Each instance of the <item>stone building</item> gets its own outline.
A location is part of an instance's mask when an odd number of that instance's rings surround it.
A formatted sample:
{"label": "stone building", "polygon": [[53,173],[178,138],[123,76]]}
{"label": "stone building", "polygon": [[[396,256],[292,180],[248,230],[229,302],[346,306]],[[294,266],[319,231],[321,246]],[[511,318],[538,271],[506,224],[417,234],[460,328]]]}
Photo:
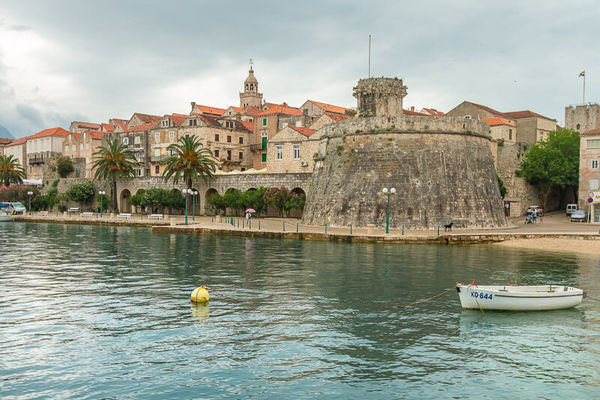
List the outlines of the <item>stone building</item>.
{"label": "stone building", "polygon": [[325,112],[317,117],[313,121],[309,126],[310,129],[319,130],[324,126],[333,123],[339,122],[350,118],[352,116],[333,113]]}
{"label": "stone building", "polygon": [[251,66],[249,70],[249,74],[244,83],[244,92],[239,92],[240,102],[240,106],[243,110],[250,108],[261,108],[263,101],[263,94],[258,92],[258,81],[254,75],[253,67]]}
{"label": "stone building", "polygon": [[166,115],[160,120],[150,129],[148,134],[150,161],[150,172],[149,176],[161,176],[164,169],[162,163],[169,155],[168,146],[177,142],[179,138],[179,129],[188,117],[186,114],[173,114]]}
{"label": "stone building", "polygon": [[318,150],[319,142],[314,140],[312,141],[307,140],[317,131],[315,129],[311,129],[293,126],[288,126],[281,130],[268,141],[267,150],[267,171],[270,173],[293,173],[312,172],[314,168],[314,157]]}
{"label": "stone building", "polygon": [[370,78],[368,84],[378,90],[356,90],[359,114],[378,117],[351,119],[327,125],[313,135],[318,144],[315,167],[302,221],[311,224],[328,224],[336,226],[365,226],[372,224],[384,228],[387,214],[387,196],[381,192],[383,188],[395,188],[396,192],[390,199],[390,224],[392,229],[406,228],[431,228],[452,222],[459,227],[504,227],[506,223],[490,148],[489,126],[482,121],[442,117],[402,116],[402,109],[397,108],[399,93],[407,93],[400,80]]}
{"label": "stone building", "polygon": [[63,143],[66,138],[70,133],[63,128],[57,127],[43,130],[27,138],[25,145],[25,150],[27,157],[27,173],[29,179],[43,179],[44,166],[52,159],[62,155]]}
{"label": "stone building", "polygon": [[[70,158],[74,161],[79,160],[76,165],[85,165],[80,170],[78,166],[75,171],[75,177],[79,177],[90,178],[94,176],[94,172],[92,168],[94,158],[93,154],[103,145],[103,135],[111,133],[115,130],[115,125],[102,123],[98,124],[74,121],[70,127],[70,133],[65,139],[63,143],[63,156]],[[83,129],[90,126],[93,129]]]}
{"label": "stone building", "polygon": [[572,129],[581,132],[585,132],[599,128],[600,128],[600,105],[593,103],[572,106],[572,105],[565,107],[565,127],[568,129]]}
{"label": "stone building", "polygon": [[402,79],[394,78],[385,78],[368,78],[359,80],[357,86],[353,88],[353,94],[357,99],[357,108],[359,117],[394,116],[398,116],[402,115],[403,109],[403,99],[407,94],[407,87],[403,85]]}
{"label": "stone building", "polygon": [[4,155],[4,147],[12,142],[15,139],[8,138],[4,138],[0,137],[0,155]]}
{"label": "stone building", "polygon": [[27,137],[16,139],[11,142],[11,143],[4,145],[4,154],[8,156],[12,156],[17,159],[26,172],[28,171],[27,164],[26,149],[26,145]]}
{"label": "stone building", "polygon": [[[600,212],[600,128],[597,128],[581,133],[580,138],[579,182],[578,193],[578,204],[580,208],[585,208],[590,211],[592,221],[599,222]],[[590,193],[594,201],[591,206],[588,205],[587,200]]]}
{"label": "stone building", "polygon": [[482,121],[487,122],[490,127],[490,134],[492,138],[501,141],[505,143],[516,143],[516,133],[515,124],[503,118],[497,117],[492,118],[488,118]]}
{"label": "stone building", "polygon": [[162,117],[158,116],[139,113],[134,113],[126,124],[117,123],[114,131],[106,138],[117,138],[129,149],[133,151],[138,162],[138,166],[135,170],[137,176],[150,176],[150,157],[149,132]]}

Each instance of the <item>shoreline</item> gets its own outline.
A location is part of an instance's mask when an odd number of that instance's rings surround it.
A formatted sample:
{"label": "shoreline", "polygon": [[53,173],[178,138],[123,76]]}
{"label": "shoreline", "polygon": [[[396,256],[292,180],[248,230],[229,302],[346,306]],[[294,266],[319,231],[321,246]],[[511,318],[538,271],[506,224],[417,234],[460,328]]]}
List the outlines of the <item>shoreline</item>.
{"label": "shoreline", "polygon": [[252,229],[236,227],[226,222],[201,223],[199,216],[199,222],[188,225],[172,220],[151,221],[142,217],[123,220],[107,218],[103,219],[22,215],[14,217],[15,222],[54,223],[86,225],[149,227],[153,233],[237,236],[278,239],[313,240],[358,243],[421,244],[444,244],[448,245],[491,244],[499,246],[537,250],[571,252],[586,254],[600,255],[600,235],[593,232],[586,233],[578,232],[548,232],[530,233],[487,231],[482,231],[436,234],[429,231],[420,231],[402,235],[397,232],[392,234],[376,233],[344,232],[342,228],[330,228],[329,232],[318,232],[322,227],[304,226],[298,231],[289,231],[273,229],[273,225],[285,224],[298,230],[298,224],[292,222],[263,220],[264,229]]}

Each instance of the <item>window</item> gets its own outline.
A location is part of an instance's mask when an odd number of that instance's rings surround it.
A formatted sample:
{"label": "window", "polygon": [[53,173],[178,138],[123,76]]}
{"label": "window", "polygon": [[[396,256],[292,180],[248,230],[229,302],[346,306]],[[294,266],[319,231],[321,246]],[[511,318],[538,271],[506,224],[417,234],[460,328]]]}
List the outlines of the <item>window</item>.
{"label": "window", "polygon": [[267,148],[267,136],[265,135],[263,135],[261,139],[261,148],[262,150],[266,150]]}
{"label": "window", "polygon": [[231,143],[232,139],[232,138],[229,134],[227,137],[227,142],[230,143]]}
{"label": "window", "polygon": [[156,158],[160,157],[160,150],[161,149],[157,148],[155,150],[155,157],[158,157]]}
{"label": "window", "polygon": [[175,132],[171,131],[169,133],[169,139],[170,141],[174,141],[174,133]]}
{"label": "window", "polygon": [[242,160],[243,158],[243,152],[239,152],[239,160]]}
{"label": "window", "polygon": [[192,119],[190,120],[189,121],[189,126],[197,126],[197,119]]}
{"label": "window", "polygon": [[267,118],[263,118],[262,124],[263,126],[267,126]]}
{"label": "window", "polygon": [[155,174],[160,174],[160,167],[161,166],[157,165],[155,167]]}
{"label": "window", "polygon": [[71,147],[71,151],[74,152],[76,151],[76,146],[74,143]]}
{"label": "window", "polygon": [[512,140],[512,129],[509,129],[509,135],[508,140]]}
{"label": "window", "polygon": [[587,143],[587,148],[600,148],[600,139],[588,139],[586,145]]}
{"label": "window", "polygon": [[300,158],[300,145],[294,145],[293,148],[294,154],[294,158],[295,160],[299,160]]}
{"label": "window", "polygon": [[599,160],[595,159],[597,160],[591,160],[591,169],[596,170],[598,169],[599,165]]}
{"label": "window", "polygon": [[239,144],[243,144],[244,142],[243,137],[239,137]]}
{"label": "window", "polygon": [[80,151],[83,151],[83,143],[80,143],[79,148]]}
{"label": "window", "polygon": [[282,126],[282,129],[288,127],[288,123],[286,122],[284,122]]}
{"label": "window", "polygon": [[123,139],[123,144],[127,146],[129,143],[129,139],[130,138],[126,137],[124,138]]}
{"label": "window", "polygon": [[471,115],[465,115],[464,118],[469,120],[473,118],[472,117]]}
{"label": "window", "polygon": [[186,134],[185,137],[188,138],[189,138],[189,134]]}
{"label": "window", "polygon": [[141,169],[136,169],[135,171],[137,176],[139,176],[137,177],[141,176]]}
{"label": "window", "polygon": [[140,136],[136,136],[134,139],[134,143],[135,145],[139,145],[141,143],[141,139]]}
{"label": "window", "polygon": [[219,151],[217,148],[215,151],[214,149],[214,155],[215,157],[219,157],[220,152]]}
{"label": "window", "polygon": [[599,181],[596,179],[590,179],[589,183],[590,187],[590,190],[597,190],[599,186]]}
{"label": "window", "polygon": [[225,124],[226,128],[233,129],[235,127],[235,123],[232,121],[225,121]]}
{"label": "window", "polygon": [[577,130],[580,130],[581,125],[579,124],[577,124],[576,127]]}
{"label": "window", "polygon": [[160,132],[156,132],[155,135],[155,142],[158,142],[156,143],[160,142]]}
{"label": "window", "polygon": [[215,134],[215,141],[218,142],[220,138],[219,134]]}
{"label": "window", "polygon": [[540,132],[539,139],[539,141],[543,141],[544,139],[544,133],[542,132]]}
{"label": "window", "polygon": [[266,153],[262,153],[261,157],[261,161],[262,163],[266,163],[267,161],[267,155]]}
{"label": "window", "polygon": [[89,165],[90,161],[90,158],[88,157],[85,158],[86,165]]}
{"label": "window", "polygon": [[231,150],[227,150],[227,160],[230,161],[231,161],[232,157],[232,152]]}
{"label": "window", "polygon": [[90,148],[90,143],[88,142],[86,142],[85,147],[86,150],[89,150]]}
{"label": "window", "polygon": [[301,120],[297,120],[299,121],[295,121],[297,122],[295,123],[296,127],[302,127],[302,122]]}
{"label": "window", "polygon": [[276,159],[278,160],[282,160],[283,146],[279,145],[277,146],[276,147],[277,151],[277,155]]}

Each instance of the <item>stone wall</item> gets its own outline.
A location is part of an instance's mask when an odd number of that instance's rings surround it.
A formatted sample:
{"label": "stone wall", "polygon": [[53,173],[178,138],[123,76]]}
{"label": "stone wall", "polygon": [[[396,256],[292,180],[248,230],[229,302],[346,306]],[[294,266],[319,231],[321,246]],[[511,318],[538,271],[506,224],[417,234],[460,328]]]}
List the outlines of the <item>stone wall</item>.
{"label": "stone wall", "polygon": [[302,222],[310,224],[329,224],[335,226],[365,226],[369,224],[384,226],[386,221],[387,199],[381,189],[395,187],[398,192],[390,197],[390,227],[431,228],[452,222],[458,227],[497,227],[506,225],[490,147],[489,126],[480,121],[459,118],[385,117],[350,120],[326,126],[318,134],[323,144],[319,152],[320,161],[315,169]]}
{"label": "stone wall", "polygon": [[600,128],[600,105],[596,104],[584,104],[586,105],[569,106],[565,107],[565,126],[567,129],[571,129],[583,132],[594,129]]}
{"label": "stone wall", "polygon": [[369,78],[359,80],[357,86],[353,88],[353,94],[357,99],[358,117],[401,116],[403,113],[403,99],[407,94],[407,87],[403,85],[402,79],[394,78]]}

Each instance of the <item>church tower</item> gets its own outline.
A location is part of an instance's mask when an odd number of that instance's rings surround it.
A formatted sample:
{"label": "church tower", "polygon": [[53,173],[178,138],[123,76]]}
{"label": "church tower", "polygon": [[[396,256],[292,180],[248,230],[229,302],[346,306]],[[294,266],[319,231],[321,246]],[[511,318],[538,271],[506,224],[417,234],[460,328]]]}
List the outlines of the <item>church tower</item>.
{"label": "church tower", "polygon": [[258,81],[254,76],[254,72],[252,66],[252,59],[250,59],[250,67],[249,74],[244,83],[244,92],[240,92],[240,107],[244,109],[251,107],[260,107],[262,104],[263,94],[258,92]]}

